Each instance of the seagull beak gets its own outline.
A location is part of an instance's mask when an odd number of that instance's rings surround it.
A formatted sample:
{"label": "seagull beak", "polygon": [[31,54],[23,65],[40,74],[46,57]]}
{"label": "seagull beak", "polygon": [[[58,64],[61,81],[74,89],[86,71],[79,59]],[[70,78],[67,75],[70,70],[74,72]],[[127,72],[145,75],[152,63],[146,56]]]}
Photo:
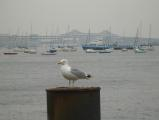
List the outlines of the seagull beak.
{"label": "seagull beak", "polygon": [[61,61],[58,61],[57,64],[61,64]]}

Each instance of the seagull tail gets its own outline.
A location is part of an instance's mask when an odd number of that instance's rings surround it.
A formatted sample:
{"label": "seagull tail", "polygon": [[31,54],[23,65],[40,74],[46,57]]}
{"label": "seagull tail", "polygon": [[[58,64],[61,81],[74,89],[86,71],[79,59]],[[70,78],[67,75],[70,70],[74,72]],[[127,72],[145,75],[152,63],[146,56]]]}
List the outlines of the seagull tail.
{"label": "seagull tail", "polygon": [[90,74],[87,74],[86,77],[88,79],[92,77]]}

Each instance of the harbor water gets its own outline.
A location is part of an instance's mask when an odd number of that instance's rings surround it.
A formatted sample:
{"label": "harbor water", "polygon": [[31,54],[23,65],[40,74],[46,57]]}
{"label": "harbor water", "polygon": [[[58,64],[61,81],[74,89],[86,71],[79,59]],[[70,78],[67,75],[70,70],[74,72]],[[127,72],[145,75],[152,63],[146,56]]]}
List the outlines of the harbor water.
{"label": "harbor water", "polygon": [[59,59],[65,58],[69,60],[70,65],[74,67],[84,71],[92,75],[92,78],[89,80],[80,80],[75,83],[75,86],[82,87],[101,87],[101,119],[104,120],[159,120],[159,47],[155,47],[155,51],[149,51],[145,53],[135,53],[131,50],[123,52],[118,50],[114,51],[111,53],[86,53],[80,49],[76,52],[59,52],[55,55],[42,55],[38,53],[34,55],[30,54],[6,55],[0,54],[0,120],[47,120],[46,92],[47,88],[63,87],[68,86],[68,81],[63,78],[60,71],[60,66],[56,64]]}

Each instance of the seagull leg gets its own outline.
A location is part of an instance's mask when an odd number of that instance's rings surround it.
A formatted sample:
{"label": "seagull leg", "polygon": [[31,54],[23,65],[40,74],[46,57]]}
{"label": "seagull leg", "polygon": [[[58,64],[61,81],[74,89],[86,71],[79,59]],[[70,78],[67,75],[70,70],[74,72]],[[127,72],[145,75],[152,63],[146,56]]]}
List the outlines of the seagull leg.
{"label": "seagull leg", "polygon": [[71,80],[71,87],[73,87],[73,80]]}
{"label": "seagull leg", "polygon": [[72,86],[74,87],[74,82],[76,81],[72,80],[72,84],[73,82]]}
{"label": "seagull leg", "polygon": [[71,80],[69,80],[69,88],[71,85]]}

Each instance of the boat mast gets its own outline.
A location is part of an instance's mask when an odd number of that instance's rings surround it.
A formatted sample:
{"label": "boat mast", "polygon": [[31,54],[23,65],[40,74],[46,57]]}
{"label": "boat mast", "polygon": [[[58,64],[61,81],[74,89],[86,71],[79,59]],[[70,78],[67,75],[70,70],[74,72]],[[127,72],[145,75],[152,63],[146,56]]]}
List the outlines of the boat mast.
{"label": "boat mast", "polygon": [[149,26],[149,37],[148,42],[148,46],[151,46],[151,23]]}
{"label": "boat mast", "polygon": [[134,47],[138,47],[138,40],[139,32],[139,28],[137,28],[136,36],[134,44]]}
{"label": "boat mast", "polygon": [[112,38],[111,29],[111,25],[109,28],[109,36],[108,43],[108,47],[110,47],[110,42]]}
{"label": "boat mast", "polygon": [[86,45],[89,41],[90,43],[90,25],[88,31],[88,36],[86,40]]}

